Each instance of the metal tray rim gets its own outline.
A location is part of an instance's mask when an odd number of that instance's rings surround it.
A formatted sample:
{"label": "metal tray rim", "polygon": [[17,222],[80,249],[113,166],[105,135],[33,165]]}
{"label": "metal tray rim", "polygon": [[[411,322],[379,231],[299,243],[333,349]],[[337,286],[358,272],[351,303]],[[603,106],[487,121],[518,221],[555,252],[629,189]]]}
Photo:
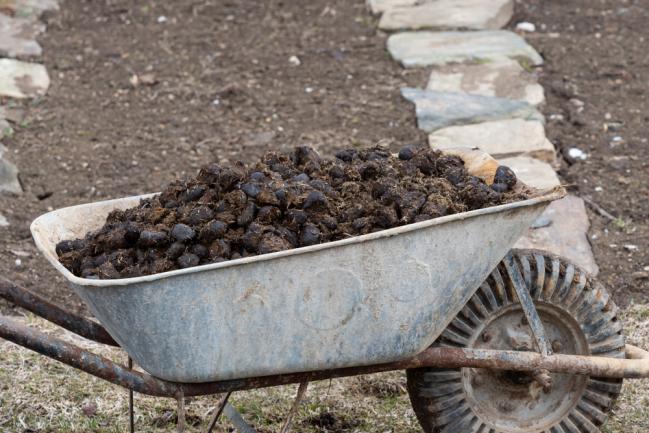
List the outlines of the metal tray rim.
{"label": "metal tray rim", "polygon": [[124,286],[153,281],[200,272],[213,271],[228,267],[241,266],[250,263],[276,259],[354,244],[361,243],[393,236],[434,226],[495,213],[504,212],[511,209],[530,206],[559,199],[565,196],[566,192],[561,188],[541,192],[538,196],[526,200],[445,216],[392,228],[368,234],[315,245],[221,262],[165,272],[156,274],[130,278],[97,280],[77,277],[61,264],[53,250],[47,246],[39,231],[49,217],[61,211],[77,209],[90,206],[151,197],[160,193],[154,193],[76,205],[58,209],[42,215],[35,219],[29,227],[37,247],[51,264],[71,283],[79,286],[94,287],[101,287]]}

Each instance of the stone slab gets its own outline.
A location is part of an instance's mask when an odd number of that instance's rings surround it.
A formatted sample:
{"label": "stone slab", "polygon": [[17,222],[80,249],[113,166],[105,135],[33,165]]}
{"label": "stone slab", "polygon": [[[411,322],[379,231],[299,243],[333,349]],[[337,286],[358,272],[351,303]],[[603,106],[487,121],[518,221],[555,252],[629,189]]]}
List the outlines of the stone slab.
{"label": "stone slab", "polygon": [[4,146],[0,145],[0,192],[8,192],[18,194],[22,192],[22,188],[18,179],[18,171],[15,165],[5,159],[6,149]]}
{"label": "stone slab", "polygon": [[0,117],[0,139],[1,139],[5,136],[10,134],[12,129],[11,126],[5,118]]}
{"label": "stone slab", "polygon": [[552,164],[556,162],[554,145],[546,138],[543,124],[537,121],[529,121],[521,119],[507,119],[469,125],[448,127],[437,130],[428,136],[430,147],[442,150],[454,147],[478,148],[496,158],[525,155],[533,157]]}
{"label": "stone slab", "polygon": [[415,5],[393,7],[384,11],[379,23],[379,28],[384,30],[455,29],[471,29],[475,30],[500,29],[508,23],[513,13],[513,0],[435,0]]}
{"label": "stone slab", "polygon": [[0,10],[5,10],[18,17],[32,17],[39,18],[44,12],[53,11],[59,11],[59,5],[58,0],[0,0]]}
{"label": "stone slab", "polygon": [[373,14],[379,14],[396,7],[407,6],[413,6],[424,2],[420,0],[367,0],[368,7]]}
{"label": "stone slab", "polygon": [[550,164],[527,156],[516,156],[518,157],[505,158],[499,159],[499,164],[507,166],[511,168],[520,180],[529,186],[543,190],[560,186],[561,183],[555,171]]}
{"label": "stone slab", "polygon": [[422,89],[408,88],[402,88],[401,93],[406,99],[415,104],[418,127],[424,131],[431,132],[448,126],[472,124],[487,121],[514,118],[543,121],[543,116],[533,107],[525,102],[477,95],[471,95],[459,93],[426,91]]}
{"label": "stone slab", "polygon": [[547,251],[565,258],[592,275],[596,275],[599,270],[594,258],[587,234],[590,224],[583,200],[575,196],[569,195],[564,198],[551,203],[542,214],[542,218],[547,218],[551,221],[550,225],[535,229],[531,229],[516,243],[515,248],[531,248]]}
{"label": "stone slab", "polygon": [[4,96],[16,98],[23,98],[40,96],[45,94],[49,86],[50,80],[46,69],[42,64],[30,63],[12,59],[4,58],[0,60],[0,96]]}
{"label": "stone slab", "polygon": [[32,18],[28,18],[10,17],[0,13],[0,56],[17,57],[27,57],[40,56],[42,52],[41,47],[35,39],[41,33],[46,29],[44,24]]}
{"label": "stone slab", "polygon": [[539,65],[543,63],[543,59],[534,48],[527,44],[524,39],[512,32],[500,30],[485,30],[483,31],[443,32],[420,31],[399,33],[389,36],[387,43],[387,47],[392,57],[406,67],[414,67],[436,65],[443,65],[455,62],[491,61],[505,58],[524,59],[534,65]]}
{"label": "stone slab", "polygon": [[503,58],[495,61],[475,64],[454,64],[438,67],[432,71],[428,82],[427,89],[436,91],[459,92],[512,99],[525,101],[535,106],[542,104],[545,100],[543,87],[537,81],[534,75],[524,70],[517,61],[507,58]]}

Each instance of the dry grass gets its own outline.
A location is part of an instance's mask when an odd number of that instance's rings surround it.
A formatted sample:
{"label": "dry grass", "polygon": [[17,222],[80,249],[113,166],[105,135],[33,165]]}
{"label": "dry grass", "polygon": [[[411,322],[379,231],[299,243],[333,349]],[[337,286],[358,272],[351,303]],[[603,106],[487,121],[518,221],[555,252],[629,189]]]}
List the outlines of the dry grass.
{"label": "dry grass", "polygon": [[[124,390],[0,339],[0,432],[50,432],[54,433],[89,432],[122,432],[127,430],[127,394]],[[293,432],[325,432],[412,433],[420,431],[405,390],[405,375],[400,372],[318,382],[310,385],[307,398],[296,416]],[[231,402],[260,433],[278,431],[291,404],[297,386],[285,386],[276,388],[235,393]],[[649,431],[649,381],[626,381],[623,393],[614,411],[614,416],[604,429],[604,433],[639,433]],[[175,432],[175,400],[154,398],[137,395],[136,400],[137,432]],[[636,305],[628,309],[624,315],[629,342],[649,348],[649,305]],[[187,404],[189,431],[205,431],[218,396],[191,399]],[[48,332],[53,332],[67,340],[118,361],[124,361],[125,355],[117,349],[107,349],[55,329],[43,320],[29,316],[25,320],[30,324]],[[216,431],[221,432],[231,431],[231,426],[224,420]]]}

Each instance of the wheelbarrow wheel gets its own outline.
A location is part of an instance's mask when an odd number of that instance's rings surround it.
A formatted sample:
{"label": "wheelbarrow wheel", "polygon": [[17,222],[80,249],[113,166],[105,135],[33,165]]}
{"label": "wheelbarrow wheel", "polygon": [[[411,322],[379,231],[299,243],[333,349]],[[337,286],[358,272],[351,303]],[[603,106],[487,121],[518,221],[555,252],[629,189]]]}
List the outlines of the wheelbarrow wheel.
{"label": "wheelbarrow wheel", "polygon": [[[611,408],[621,389],[622,380],[552,373],[553,386],[545,391],[529,373],[466,368],[450,369],[423,368],[407,370],[408,389],[413,408],[420,423],[426,433],[495,433],[565,433],[600,432],[599,427],[606,421]],[[555,353],[590,355],[624,358],[624,338],[621,324],[617,318],[617,308],[604,288],[583,271],[561,258],[532,250],[513,250],[514,262],[521,272],[544,326],[547,337]],[[434,344],[438,346],[509,350],[537,350],[505,265],[502,261],[485,281],[459,314],[453,320]]]}

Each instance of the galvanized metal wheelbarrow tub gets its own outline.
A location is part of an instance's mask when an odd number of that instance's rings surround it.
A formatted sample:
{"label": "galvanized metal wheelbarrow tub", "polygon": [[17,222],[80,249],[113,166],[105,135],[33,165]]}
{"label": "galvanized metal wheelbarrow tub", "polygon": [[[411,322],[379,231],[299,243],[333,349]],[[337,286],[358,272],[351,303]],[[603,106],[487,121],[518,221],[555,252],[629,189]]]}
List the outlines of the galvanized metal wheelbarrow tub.
{"label": "galvanized metal wheelbarrow tub", "polygon": [[[571,354],[553,354],[531,295],[529,270],[520,271],[508,251],[549,202],[565,195],[563,191],[551,191],[528,200],[444,217],[340,241],[148,276],[118,280],[90,280],[74,276],[58,262],[54,247],[60,240],[79,237],[103,224],[109,211],[135,206],[143,196],[70,207],[45,214],[31,224],[36,244],[81,297],[101,324],[73,315],[22,288],[0,279],[0,296],[86,338],[124,348],[131,358],[149,374],[134,371],[0,316],[0,336],[129,389],[151,395],[177,397],[224,392],[390,370],[428,367],[443,368],[485,368],[528,372],[545,387],[549,373],[567,373],[605,377],[648,377],[649,364],[647,352],[629,346],[626,360]],[[469,347],[431,347],[504,257],[514,300],[520,304],[534,337],[537,351],[487,350]]]}

